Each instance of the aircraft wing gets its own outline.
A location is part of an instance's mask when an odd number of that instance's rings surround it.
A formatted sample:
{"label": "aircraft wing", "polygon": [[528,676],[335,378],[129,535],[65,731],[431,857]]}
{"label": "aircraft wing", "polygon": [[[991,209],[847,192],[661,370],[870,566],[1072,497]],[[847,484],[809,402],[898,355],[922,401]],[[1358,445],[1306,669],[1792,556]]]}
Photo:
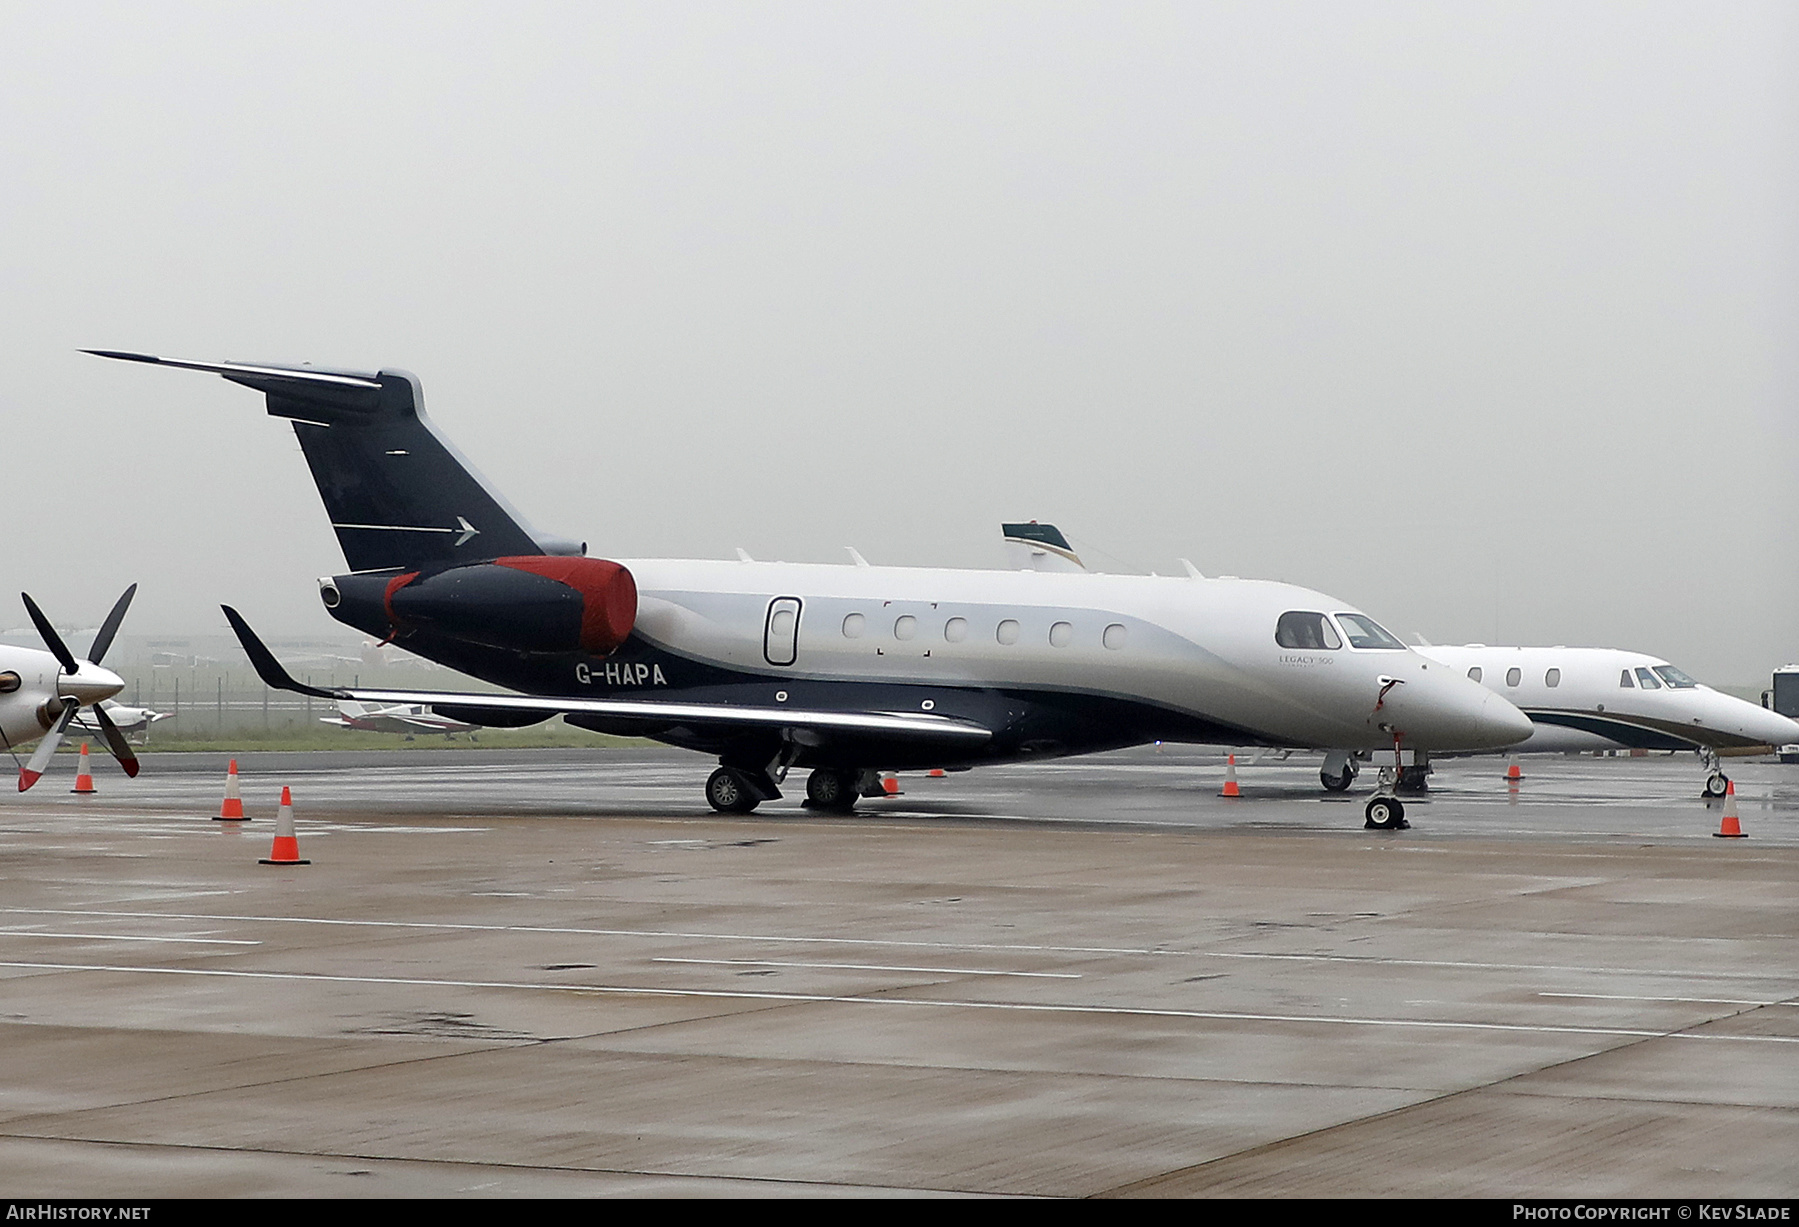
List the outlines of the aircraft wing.
{"label": "aircraft wing", "polygon": [[221,607],[262,681],[272,688],[334,700],[348,699],[383,704],[426,704],[478,718],[479,713],[509,714],[586,714],[641,721],[648,725],[689,725],[748,728],[800,728],[826,732],[910,736],[975,744],[991,739],[992,731],[969,720],[921,712],[827,711],[794,708],[649,700],[368,689],[321,689],[295,681],[233,607]]}

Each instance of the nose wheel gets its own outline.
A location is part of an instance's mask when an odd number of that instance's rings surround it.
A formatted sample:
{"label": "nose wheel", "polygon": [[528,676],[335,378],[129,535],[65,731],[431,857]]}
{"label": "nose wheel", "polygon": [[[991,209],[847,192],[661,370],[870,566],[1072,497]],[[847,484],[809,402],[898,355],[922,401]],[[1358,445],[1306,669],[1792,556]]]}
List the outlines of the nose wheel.
{"label": "nose wheel", "polygon": [[1700,752],[1701,762],[1708,774],[1702,789],[1702,795],[1707,799],[1715,799],[1725,797],[1730,784],[1729,778],[1723,773],[1718,756],[1715,751],[1708,748]]}
{"label": "nose wheel", "polygon": [[1404,815],[1404,806],[1396,797],[1377,795],[1366,804],[1365,811],[1365,828],[1377,830],[1396,830],[1409,829],[1410,825]]}

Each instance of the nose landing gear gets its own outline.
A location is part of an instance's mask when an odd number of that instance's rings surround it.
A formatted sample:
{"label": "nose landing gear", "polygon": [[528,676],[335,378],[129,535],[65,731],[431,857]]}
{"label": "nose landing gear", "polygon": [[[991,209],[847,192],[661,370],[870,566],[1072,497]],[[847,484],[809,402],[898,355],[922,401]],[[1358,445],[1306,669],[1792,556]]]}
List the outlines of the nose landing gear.
{"label": "nose landing gear", "polygon": [[1365,810],[1365,829],[1384,830],[1401,830],[1410,828],[1410,823],[1404,818],[1404,807],[1397,797],[1386,795],[1377,795],[1367,803]]}
{"label": "nose landing gear", "polygon": [[1391,766],[1382,766],[1379,771],[1376,795],[1365,806],[1365,829],[1388,830],[1409,829],[1410,825],[1406,819],[1404,805],[1394,793],[1404,784],[1404,773],[1407,769],[1406,754],[1402,746],[1402,736],[1398,730],[1392,730],[1394,746]]}
{"label": "nose landing gear", "polygon": [[1708,773],[1701,794],[1707,799],[1722,798],[1727,792],[1730,782],[1729,777],[1722,772],[1719,758],[1715,751],[1708,748],[1700,751],[1701,760]]}

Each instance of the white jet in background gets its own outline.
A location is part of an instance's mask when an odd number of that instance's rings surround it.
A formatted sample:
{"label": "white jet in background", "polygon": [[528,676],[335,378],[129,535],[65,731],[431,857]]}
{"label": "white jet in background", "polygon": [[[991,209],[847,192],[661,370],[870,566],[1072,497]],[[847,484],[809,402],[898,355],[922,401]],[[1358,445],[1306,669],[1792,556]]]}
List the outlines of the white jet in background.
{"label": "white jet in background", "polygon": [[[176,713],[155,711],[147,707],[138,707],[121,704],[109,698],[98,705],[98,710],[103,711],[118,731],[126,735],[141,734],[147,745],[151,725],[157,721],[173,718]],[[79,713],[70,727],[100,736],[104,735],[96,718],[92,719],[88,713]]]}
{"label": "white jet in background", "polygon": [[1508,699],[1533,721],[1532,736],[1509,753],[1541,753],[1625,749],[1695,751],[1708,773],[1702,790],[1706,796],[1723,796],[1730,781],[1720,768],[1720,758],[1771,753],[1774,747],[1799,741],[1799,723],[1775,712],[1704,685],[1663,659],[1639,653],[1605,648],[1423,645],[1413,649]]}
{"label": "white jet in background", "polygon": [[123,593],[96,634],[87,659],[77,660],[56,630],[28,594],[21,594],[27,611],[49,651],[0,645],[0,742],[14,756],[19,748],[38,740],[37,750],[19,772],[19,791],[29,789],[42,775],[63,736],[86,706],[100,735],[129,777],[138,774],[138,762],[122,733],[99,704],[123,690],[123,679],[99,664],[112,643],[136,590],[135,583]]}
{"label": "white jet in background", "polygon": [[400,733],[410,737],[420,733],[450,735],[457,733],[473,734],[479,726],[437,714],[426,704],[377,704],[345,699],[338,702],[339,717],[321,717],[321,722],[338,727],[377,732]]}

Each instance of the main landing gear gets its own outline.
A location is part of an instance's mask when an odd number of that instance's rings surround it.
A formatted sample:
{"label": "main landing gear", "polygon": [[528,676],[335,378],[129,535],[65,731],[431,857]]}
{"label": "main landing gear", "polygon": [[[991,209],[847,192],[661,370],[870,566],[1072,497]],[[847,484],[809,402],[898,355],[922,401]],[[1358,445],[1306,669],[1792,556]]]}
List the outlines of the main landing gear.
{"label": "main landing gear", "polygon": [[712,773],[705,785],[706,799],[714,810],[721,813],[742,814],[752,812],[763,798],[760,789],[755,788],[747,773],[734,768],[721,766]]}
{"label": "main landing gear", "polygon": [[[778,778],[786,776],[785,767],[778,763],[770,771],[762,771],[722,764],[708,778],[705,788],[706,800],[716,812],[731,814],[744,814],[753,811],[761,802],[779,799]],[[866,769],[819,768],[810,773],[806,787],[805,807],[832,813],[849,813],[860,798],[884,796],[878,772]]]}
{"label": "main landing gear", "polygon": [[862,793],[858,783],[858,772],[820,768],[813,771],[808,778],[806,789],[808,807],[832,813],[849,813]]}
{"label": "main landing gear", "polygon": [[1332,792],[1342,792],[1347,790],[1354,781],[1359,771],[1359,767],[1353,754],[1347,751],[1332,751],[1327,753],[1320,770],[1320,781],[1325,789]]}

